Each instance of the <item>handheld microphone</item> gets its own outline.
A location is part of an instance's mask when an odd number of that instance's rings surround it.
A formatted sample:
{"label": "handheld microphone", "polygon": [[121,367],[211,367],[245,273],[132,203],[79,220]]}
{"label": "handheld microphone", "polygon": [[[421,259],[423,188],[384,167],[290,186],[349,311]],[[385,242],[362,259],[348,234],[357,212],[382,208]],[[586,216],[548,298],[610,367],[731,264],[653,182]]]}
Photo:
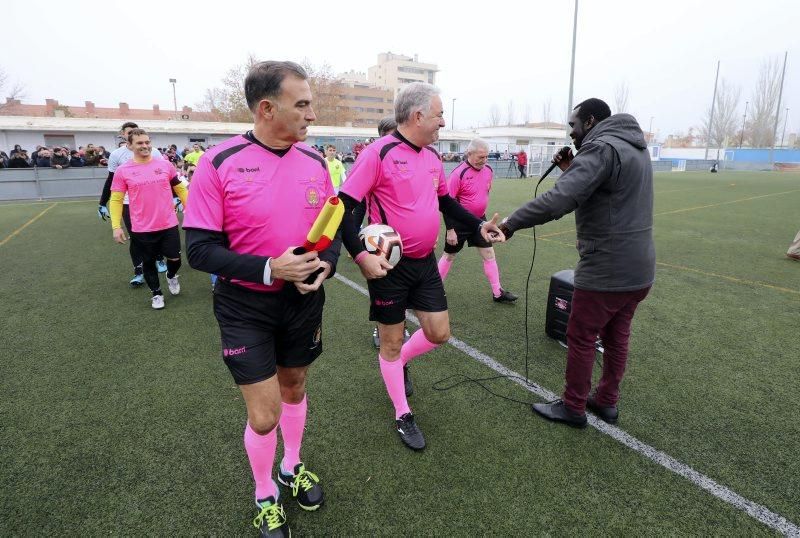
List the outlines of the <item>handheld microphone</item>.
{"label": "handheld microphone", "polygon": [[[552,172],[557,165],[555,161],[555,156],[550,166],[541,177],[539,181],[541,182],[543,180]],[[564,146],[558,151],[557,155],[561,155],[562,157],[566,157],[571,148],[568,146]]]}

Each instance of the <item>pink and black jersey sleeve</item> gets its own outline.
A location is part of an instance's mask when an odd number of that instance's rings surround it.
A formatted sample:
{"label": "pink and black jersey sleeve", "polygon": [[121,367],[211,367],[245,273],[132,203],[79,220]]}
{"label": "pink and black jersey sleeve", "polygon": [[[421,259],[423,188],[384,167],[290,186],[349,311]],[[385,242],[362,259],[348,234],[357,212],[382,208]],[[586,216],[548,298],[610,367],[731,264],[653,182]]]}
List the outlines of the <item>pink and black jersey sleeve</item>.
{"label": "pink and black jersey sleeve", "polygon": [[215,231],[223,231],[223,189],[216,170],[208,158],[201,157],[199,161],[193,176],[183,223],[184,228],[194,228]]}
{"label": "pink and black jersey sleeve", "polygon": [[347,180],[339,191],[344,193],[359,202],[363,200],[367,193],[371,192],[376,184],[381,174],[381,158],[377,151],[368,150],[360,153],[354,165],[351,169]]}

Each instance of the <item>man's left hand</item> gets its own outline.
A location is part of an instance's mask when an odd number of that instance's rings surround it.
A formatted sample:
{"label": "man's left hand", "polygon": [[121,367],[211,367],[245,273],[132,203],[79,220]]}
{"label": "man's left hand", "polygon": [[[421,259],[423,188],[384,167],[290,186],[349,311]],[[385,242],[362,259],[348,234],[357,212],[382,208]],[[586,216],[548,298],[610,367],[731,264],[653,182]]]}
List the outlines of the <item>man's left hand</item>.
{"label": "man's left hand", "polygon": [[320,260],[320,266],[323,270],[317,276],[313,283],[307,284],[304,282],[293,282],[301,294],[306,294],[318,290],[324,281],[331,272],[332,268],[329,262]]}
{"label": "man's left hand", "polygon": [[491,243],[505,242],[506,238],[502,231],[497,224],[499,220],[499,214],[495,213],[490,221],[484,222],[480,229],[481,234],[485,240]]}

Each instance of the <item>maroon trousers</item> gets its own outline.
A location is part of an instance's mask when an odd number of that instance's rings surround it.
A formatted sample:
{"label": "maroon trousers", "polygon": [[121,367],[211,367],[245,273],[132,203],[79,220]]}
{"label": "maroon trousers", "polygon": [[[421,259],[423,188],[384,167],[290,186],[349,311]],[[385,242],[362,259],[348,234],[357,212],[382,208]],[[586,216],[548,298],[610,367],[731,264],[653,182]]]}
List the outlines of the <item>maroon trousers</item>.
{"label": "maroon trousers", "polygon": [[572,297],[571,310],[567,328],[567,340],[568,348],[566,374],[566,382],[563,398],[565,405],[575,412],[583,413],[591,389],[592,373],[595,357],[595,343],[598,336],[602,339],[604,350],[602,376],[596,391],[596,401],[601,406],[615,406],[619,398],[619,387],[623,377],[627,361],[630,330],[634,313],[638,305],[648,294],[650,287],[642,289],[628,292],[602,292],[575,289]]}

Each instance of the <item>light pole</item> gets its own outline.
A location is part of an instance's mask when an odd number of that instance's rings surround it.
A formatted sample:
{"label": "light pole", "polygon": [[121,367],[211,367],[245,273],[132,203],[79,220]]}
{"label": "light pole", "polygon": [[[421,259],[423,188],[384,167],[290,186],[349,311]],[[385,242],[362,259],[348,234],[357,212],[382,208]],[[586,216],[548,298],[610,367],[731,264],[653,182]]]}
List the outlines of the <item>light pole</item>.
{"label": "light pole", "polygon": [[788,121],[788,117],[789,109],[787,106],[784,121],[784,125],[781,139],[781,143],[780,146],[783,147],[785,133],[786,129],[786,125]]}
{"label": "light pole", "polygon": [[653,139],[652,130],[652,126],[654,117],[652,116],[651,115],[650,120],[648,135],[648,143],[652,143],[652,137]]}
{"label": "light pole", "polygon": [[454,110],[456,98],[452,98],[451,117],[451,129],[455,130],[454,129]]}
{"label": "light pole", "polygon": [[747,109],[750,101],[746,101],[746,105],[744,114],[743,119],[742,129],[741,133],[740,140],[739,148],[741,148],[743,143],[743,138],[745,129],[746,121]]}
{"label": "light pole", "polygon": [[170,78],[169,81],[172,84],[173,88],[173,92],[174,110],[176,120],[178,118],[177,109],[176,88],[176,84],[177,80],[174,78]]}
{"label": "light pole", "polygon": [[[570,74],[569,90],[568,105],[566,113],[568,119],[572,111],[573,105],[574,76],[575,66],[576,41],[578,12],[578,0],[575,0],[574,13],[572,43],[571,63]],[[571,145],[572,141],[566,129],[567,135],[565,138],[566,143]]]}
{"label": "light pole", "polygon": [[712,129],[715,107],[717,91],[718,77],[719,73],[720,61],[718,60],[715,79],[715,86],[713,95],[711,109],[707,129],[705,152],[704,160],[708,160],[708,152],[710,144],[712,133]]}

